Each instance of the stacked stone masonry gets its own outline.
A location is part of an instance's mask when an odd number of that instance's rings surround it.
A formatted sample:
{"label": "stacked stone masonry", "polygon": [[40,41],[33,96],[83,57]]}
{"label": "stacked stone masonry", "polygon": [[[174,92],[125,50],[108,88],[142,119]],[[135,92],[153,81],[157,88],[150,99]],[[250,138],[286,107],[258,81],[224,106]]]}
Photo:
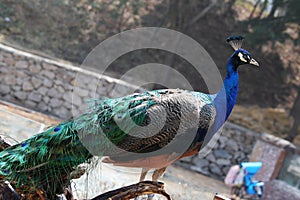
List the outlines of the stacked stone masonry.
{"label": "stacked stone masonry", "polygon": [[224,179],[231,166],[239,164],[241,162],[245,162],[249,161],[252,150],[258,138],[258,134],[240,126],[227,122],[224,126],[220,136],[212,145],[208,144],[209,148],[208,153],[201,154],[201,152],[197,155],[191,157],[187,157],[177,162],[177,164],[184,167],[221,180],[225,180]]}
{"label": "stacked stone masonry", "polygon": [[[100,75],[96,73],[74,66],[25,52],[0,44],[0,77],[1,81],[0,90],[0,99],[10,102],[57,117],[64,120],[83,112],[87,109],[88,102],[92,99],[97,99],[105,97],[113,97],[122,96],[137,91],[141,91],[142,89],[110,77]],[[212,147],[212,151],[204,157],[199,155],[187,158],[182,161],[178,162],[178,164],[198,172],[223,179],[231,166],[240,162],[248,160],[257,137],[257,135],[246,129],[240,127],[233,124],[227,123],[222,134],[216,144]]]}
{"label": "stacked stone masonry", "polygon": [[138,88],[121,81],[77,67],[27,53],[2,45],[0,45],[0,76],[1,80],[0,91],[1,99],[38,111],[55,116],[61,119],[67,119],[84,111],[87,109],[88,101],[97,98],[122,96],[139,90]]}

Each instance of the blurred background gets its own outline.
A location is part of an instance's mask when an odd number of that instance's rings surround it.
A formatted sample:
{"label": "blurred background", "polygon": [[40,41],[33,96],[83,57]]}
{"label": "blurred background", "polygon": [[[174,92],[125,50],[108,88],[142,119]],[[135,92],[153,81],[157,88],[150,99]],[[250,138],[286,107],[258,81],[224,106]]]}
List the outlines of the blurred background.
{"label": "blurred background", "polygon": [[[150,0],[146,1],[124,0],[98,0],[94,1],[84,0],[57,0],[53,1],[31,0],[26,1],[0,0],[0,26],[1,42],[31,50],[36,53],[59,58],[80,65],[89,52],[102,41],[109,37],[122,31],[145,26],[165,27],[179,31],[191,37],[200,43],[208,51],[224,76],[226,60],[232,52],[224,40],[228,35],[239,34],[246,36],[245,47],[261,65],[260,70],[244,67],[240,72],[240,91],[237,105],[242,105],[235,114],[249,112],[246,116],[253,119],[248,122],[232,117],[233,121],[251,128],[257,131],[269,131],[293,141],[299,131],[295,126],[292,133],[288,134],[292,128],[294,121],[300,121],[298,116],[299,110],[296,103],[300,82],[299,32],[300,14],[300,2],[296,0],[227,0],[223,1],[209,0],[198,1],[194,0]],[[132,52],[120,58],[110,66],[110,76],[118,77],[132,67],[143,63],[158,62],[169,65],[182,72],[193,85],[196,90],[205,91],[205,85],[199,84],[199,77],[195,76],[192,70],[184,70],[188,64],[179,57],[167,52],[158,52],[154,50]],[[262,121],[266,117],[279,119],[272,124],[262,123],[262,126],[257,126],[257,121]],[[260,112],[265,108],[276,108],[277,110],[267,110],[267,117]],[[152,89],[161,87],[157,85]]]}
{"label": "blurred background", "polygon": [[[179,31],[191,37],[204,47],[213,59],[224,78],[226,71],[226,61],[233,52],[225,40],[229,35],[242,35],[246,37],[243,46],[260,64],[260,68],[242,66],[239,70],[240,84],[238,101],[228,121],[245,128],[232,127],[225,129],[227,136],[220,140],[215,152],[204,159],[196,156],[189,160],[183,161],[183,166],[193,162],[194,170],[217,179],[223,179],[229,169],[229,166],[242,161],[248,161],[257,138],[247,130],[260,134],[264,132],[288,140],[298,147],[286,160],[278,177],[296,188],[300,188],[300,46],[299,42],[300,18],[300,0],[149,0],[145,1],[127,0],[54,0],[50,1],[36,0],[0,0],[0,43],[19,50],[41,56],[42,59],[29,56],[1,46],[0,55],[0,75],[1,79],[0,92],[0,99],[64,120],[70,117],[71,103],[78,107],[83,103],[83,99],[88,96],[88,92],[80,90],[78,96],[69,101],[74,82],[74,73],[69,72],[70,68],[60,65],[55,62],[65,63],[74,66],[79,66],[93,49],[104,40],[123,31],[141,27],[163,27]],[[180,72],[188,79],[195,90],[203,92],[208,92],[203,80],[186,60],[169,52],[151,49],[144,49],[127,53],[119,58],[110,65],[106,74],[117,79],[129,70],[140,64],[151,63],[161,63],[172,67]],[[57,119],[45,120],[34,112],[30,117],[26,114],[21,115],[47,125],[58,122]],[[109,96],[114,81],[107,80],[102,89],[97,90],[100,95]],[[5,126],[17,119],[9,118],[7,112],[2,111],[1,118],[7,118]],[[155,84],[147,86],[148,89],[159,89],[165,86]],[[94,83],[88,80],[82,88],[87,88]],[[237,143],[231,144],[230,137],[234,136]],[[44,126],[35,128],[38,133]],[[211,186],[207,191],[212,191],[215,187]],[[238,148],[241,154],[237,155]],[[12,108],[8,112],[14,112]],[[178,176],[177,170],[174,176]]]}

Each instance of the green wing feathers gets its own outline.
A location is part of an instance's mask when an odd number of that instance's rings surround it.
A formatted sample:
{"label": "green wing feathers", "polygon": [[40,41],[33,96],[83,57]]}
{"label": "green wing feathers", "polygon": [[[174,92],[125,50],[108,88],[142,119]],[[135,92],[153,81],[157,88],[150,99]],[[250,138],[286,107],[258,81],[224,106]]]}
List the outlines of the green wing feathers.
{"label": "green wing feathers", "polygon": [[149,108],[157,103],[153,94],[147,93],[141,94],[135,94],[121,98],[113,99],[104,99],[100,101],[95,101],[93,106],[89,109],[91,110],[74,121],[74,127],[77,131],[79,136],[85,145],[90,147],[87,149],[95,149],[96,146],[98,151],[97,155],[102,157],[102,153],[113,150],[111,148],[121,142],[134,127],[138,125],[139,126],[143,124]]}

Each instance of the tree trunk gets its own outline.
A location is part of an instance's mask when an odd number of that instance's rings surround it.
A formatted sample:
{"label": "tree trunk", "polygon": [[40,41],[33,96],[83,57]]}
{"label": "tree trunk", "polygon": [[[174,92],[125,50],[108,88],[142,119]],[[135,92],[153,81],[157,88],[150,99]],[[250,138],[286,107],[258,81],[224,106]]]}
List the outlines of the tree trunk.
{"label": "tree trunk", "polygon": [[257,18],[260,19],[267,6],[268,2],[268,0],[265,0],[262,7],[260,12]]}
{"label": "tree trunk", "polygon": [[282,0],[273,0],[273,4],[270,12],[268,16],[268,18],[270,18],[274,17],[276,11],[280,4],[280,1]]}
{"label": "tree trunk", "polygon": [[255,4],[249,17],[250,21],[252,19],[257,7],[261,1],[262,0],[257,0]]}

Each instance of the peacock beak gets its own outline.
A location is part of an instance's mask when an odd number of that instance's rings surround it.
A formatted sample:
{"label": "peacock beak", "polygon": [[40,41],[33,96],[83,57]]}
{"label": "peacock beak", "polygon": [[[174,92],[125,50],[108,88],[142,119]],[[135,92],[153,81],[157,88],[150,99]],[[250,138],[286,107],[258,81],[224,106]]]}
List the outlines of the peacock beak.
{"label": "peacock beak", "polygon": [[257,66],[259,66],[259,64],[256,60],[252,58],[249,63],[249,64]]}

